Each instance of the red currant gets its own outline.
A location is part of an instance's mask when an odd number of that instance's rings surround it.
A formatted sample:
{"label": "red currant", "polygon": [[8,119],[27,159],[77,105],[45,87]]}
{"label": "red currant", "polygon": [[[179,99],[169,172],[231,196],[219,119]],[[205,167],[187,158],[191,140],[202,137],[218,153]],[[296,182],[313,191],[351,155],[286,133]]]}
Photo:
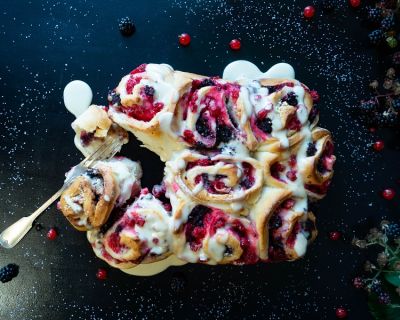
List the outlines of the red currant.
{"label": "red currant", "polygon": [[376,151],[380,151],[384,149],[384,142],[381,140],[377,140],[379,141],[376,141],[373,145],[374,150]]}
{"label": "red currant", "polygon": [[50,228],[47,234],[47,238],[50,240],[55,240],[57,238],[58,234],[55,228],[51,228],[51,230]]}
{"label": "red currant", "polygon": [[361,4],[361,0],[349,0],[349,3],[351,7],[356,8],[360,6]]}
{"label": "red currant", "polygon": [[395,196],[395,191],[393,189],[389,188],[382,191],[382,197],[387,200],[392,200]]}
{"label": "red currant", "polygon": [[234,39],[230,41],[229,45],[231,50],[237,51],[240,50],[241,46],[241,41],[238,39]]}
{"label": "red currant", "polygon": [[96,274],[96,276],[99,280],[103,280],[107,279],[107,271],[105,269],[101,268],[99,268]]}
{"label": "red currant", "polygon": [[377,129],[374,127],[370,127],[369,130],[369,132],[374,133],[375,133]]}
{"label": "red currant", "polygon": [[315,8],[312,6],[308,6],[304,8],[303,14],[306,19],[310,19],[314,17],[315,13]]}
{"label": "red currant", "polygon": [[341,233],[338,231],[331,231],[329,234],[329,238],[334,241],[336,241],[340,239],[341,237]]}
{"label": "red currant", "polygon": [[347,316],[347,310],[341,307],[340,307],[336,309],[335,314],[336,312],[336,317],[340,319],[346,318]]}
{"label": "red currant", "polygon": [[179,44],[183,46],[188,46],[190,44],[191,40],[191,39],[190,35],[186,33],[183,33],[178,36],[178,38]]}
{"label": "red currant", "polygon": [[361,289],[363,286],[363,282],[362,278],[358,277],[357,277],[353,279],[353,286],[358,289]]}

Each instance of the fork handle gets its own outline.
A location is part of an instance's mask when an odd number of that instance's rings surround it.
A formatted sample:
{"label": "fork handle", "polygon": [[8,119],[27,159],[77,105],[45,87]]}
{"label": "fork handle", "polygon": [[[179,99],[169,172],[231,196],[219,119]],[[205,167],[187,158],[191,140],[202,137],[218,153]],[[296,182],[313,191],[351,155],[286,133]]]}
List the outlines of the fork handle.
{"label": "fork handle", "polygon": [[28,232],[32,227],[33,221],[45,210],[56,200],[60,197],[65,188],[64,186],[59,190],[36,210],[29,216],[20,219],[2,232],[0,235],[0,245],[8,249],[13,248]]}

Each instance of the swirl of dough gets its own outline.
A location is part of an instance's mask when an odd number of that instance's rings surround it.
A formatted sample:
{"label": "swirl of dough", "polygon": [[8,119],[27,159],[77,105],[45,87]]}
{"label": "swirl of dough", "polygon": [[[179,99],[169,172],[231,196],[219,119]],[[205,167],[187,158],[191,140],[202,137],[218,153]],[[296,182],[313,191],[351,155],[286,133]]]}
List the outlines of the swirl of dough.
{"label": "swirl of dough", "polygon": [[115,260],[123,262],[124,267],[132,267],[140,263],[149,263],[161,260],[171,254],[169,249],[170,245],[170,236],[169,225],[170,213],[166,211],[162,203],[145,189],[143,189],[138,199],[131,205],[126,210],[120,219],[118,219],[104,235],[103,243],[105,252]]}
{"label": "swirl of dough", "polygon": [[189,205],[192,207],[186,220],[177,231],[173,233],[173,250],[178,258],[191,262],[199,262],[207,264],[225,264],[229,263],[238,264],[250,264],[258,262],[257,245],[257,233],[254,225],[249,219],[236,217],[214,207],[201,205]]}
{"label": "swirl of dough", "polygon": [[165,176],[164,180],[168,189],[177,191],[179,189],[184,195],[189,197],[200,203],[205,204],[210,203],[228,212],[235,212],[243,209],[241,205],[245,202],[250,205],[255,202],[263,184],[263,174],[261,166],[259,162],[251,157],[238,155],[234,156],[218,153],[206,153],[202,154],[186,150],[176,155],[174,159],[166,163]]}

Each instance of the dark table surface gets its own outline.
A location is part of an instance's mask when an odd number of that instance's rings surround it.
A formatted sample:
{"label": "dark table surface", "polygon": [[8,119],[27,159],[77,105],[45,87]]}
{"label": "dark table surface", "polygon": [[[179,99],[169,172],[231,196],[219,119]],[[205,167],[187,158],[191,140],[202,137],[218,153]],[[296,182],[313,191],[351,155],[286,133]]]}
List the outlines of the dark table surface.
{"label": "dark table surface", "polygon": [[[35,209],[61,185],[64,173],[82,157],[73,145],[73,133],[69,125],[74,118],[63,106],[62,93],[64,86],[73,79],[85,80],[94,90],[94,103],[105,103],[107,91],[117,84],[120,78],[142,62],[169,63],[176,69],[210,75],[221,75],[225,65],[236,59],[248,59],[265,70],[275,63],[283,61],[293,65],[298,79],[320,92],[321,125],[332,131],[336,142],[337,165],[334,180],[328,196],[320,202],[316,211],[320,233],[303,260],[290,263],[236,267],[191,265],[170,269],[154,277],[131,277],[115,269],[110,269],[94,255],[84,235],[72,229],[53,204],[38,221],[45,227],[42,231],[34,230],[13,250],[0,249],[0,266],[14,261],[20,266],[20,275],[9,283],[0,284],[0,319],[193,319],[255,319],[335,319],[335,307],[343,306],[349,310],[349,319],[370,319],[365,296],[353,288],[350,281],[364,260],[364,254],[348,244],[354,232],[360,235],[383,216],[390,218],[398,217],[397,199],[389,204],[380,198],[379,191],[388,186],[395,186],[400,162],[397,136],[383,132],[372,135],[349,114],[350,107],[365,96],[368,82],[381,73],[386,55],[367,46],[367,31],[360,22],[359,15],[344,4],[337,4],[334,14],[324,15],[320,11],[312,22],[305,22],[301,16],[302,9],[309,1],[205,1],[43,1],[1,1],[0,18],[0,228],[4,227]],[[141,161],[144,169],[143,185],[150,186],[161,181],[163,166],[159,159],[132,139],[122,153]],[[121,37],[118,30],[118,19],[129,15],[135,22],[138,31],[130,38]],[[378,137],[385,137],[387,148],[380,154],[373,153],[368,145]],[[178,47],[177,35],[183,32],[191,33],[193,43],[187,48]],[[242,51],[231,52],[227,44],[235,37],[242,38]],[[343,231],[346,241],[330,241],[327,234],[332,230]],[[58,228],[60,236],[54,241],[46,240],[46,231],[53,226]],[[108,268],[109,274],[107,281],[98,281],[95,275],[99,267]],[[183,289],[176,290],[183,283]]]}

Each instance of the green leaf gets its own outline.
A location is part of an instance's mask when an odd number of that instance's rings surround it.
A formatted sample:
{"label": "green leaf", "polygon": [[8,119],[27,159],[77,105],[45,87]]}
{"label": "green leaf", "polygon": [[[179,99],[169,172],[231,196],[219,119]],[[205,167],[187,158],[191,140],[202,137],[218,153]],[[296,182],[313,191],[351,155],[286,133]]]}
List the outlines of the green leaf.
{"label": "green leaf", "polygon": [[400,272],[388,272],[390,273],[385,273],[384,276],[386,280],[387,281],[391,284],[395,286],[396,287],[400,287]]}
{"label": "green leaf", "polygon": [[399,320],[400,318],[400,308],[392,306],[391,304],[387,305],[381,304],[377,301],[376,295],[370,295],[368,299],[368,305],[371,315],[377,320]]}

